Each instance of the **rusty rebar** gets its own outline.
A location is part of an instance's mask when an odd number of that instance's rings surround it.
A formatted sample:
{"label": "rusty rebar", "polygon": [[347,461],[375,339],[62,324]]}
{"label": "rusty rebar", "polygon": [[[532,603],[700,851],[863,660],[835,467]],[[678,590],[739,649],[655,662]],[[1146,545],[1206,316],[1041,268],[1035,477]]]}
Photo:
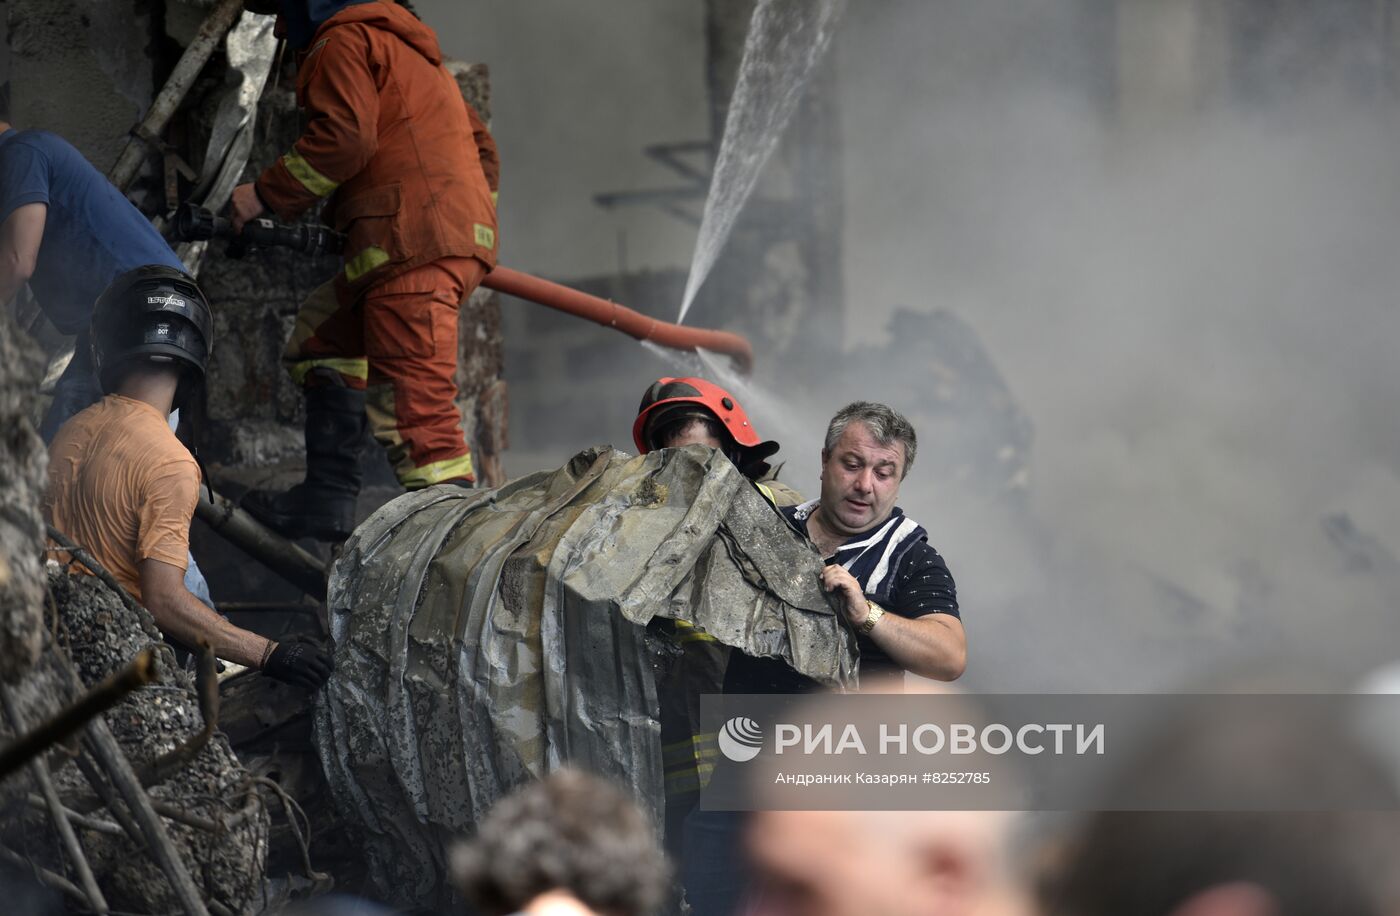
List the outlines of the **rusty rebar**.
{"label": "rusty rebar", "polygon": [[[116,836],[123,836],[127,833],[123,828],[113,821],[104,821],[81,813],[69,807],[64,807],[63,811],[67,819],[75,825],[94,832]],[[33,793],[28,793],[25,800],[31,807],[41,810],[47,810],[47,805],[45,799]]]}
{"label": "rusty rebar", "polygon": [[[312,830],[310,820],[301,807],[279,783],[267,777],[254,777],[254,782],[269,787],[277,796],[283,807],[292,834],[298,845],[302,860],[303,869],[306,877],[314,881],[326,881],[330,876],[313,868],[310,859],[310,837]],[[297,816],[306,821],[304,834]]]}
{"label": "rusty rebar", "polygon": [[[90,782],[95,788],[101,786],[98,796],[84,796],[68,800],[66,810],[71,820],[86,828],[105,833],[125,833],[138,843],[143,843],[144,839],[138,827],[126,817],[125,812],[111,794],[111,789],[85,770]],[[241,821],[243,812],[236,812],[232,819],[216,821],[194,814],[168,802],[151,797],[150,802],[153,811],[165,819],[209,833],[219,835],[227,833],[230,828]],[[104,806],[121,825],[91,819],[88,814]]]}
{"label": "rusty rebar", "polygon": [[231,830],[256,815],[257,811],[264,807],[264,802],[257,790],[256,785],[250,782],[244,807],[227,817],[221,817],[220,824],[227,830]]}
{"label": "rusty rebar", "polygon": [[158,815],[174,822],[216,835],[228,832],[223,823],[191,813],[169,803],[156,799],[150,799],[152,808]]}
{"label": "rusty rebar", "polygon": [[100,807],[105,806],[113,819],[133,842],[139,844],[144,842],[141,832],[131,817],[120,804],[110,783],[100,770],[89,754],[81,753],[74,760],[96,794],[96,800],[82,799],[70,800],[69,807],[83,815],[88,814]]}
{"label": "rusty rebar", "polygon": [[268,529],[228,499],[206,487],[201,487],[195,515],[221,536],[313,598],[320,600],[325,599],[327,570],[323,563],[300,546]]}

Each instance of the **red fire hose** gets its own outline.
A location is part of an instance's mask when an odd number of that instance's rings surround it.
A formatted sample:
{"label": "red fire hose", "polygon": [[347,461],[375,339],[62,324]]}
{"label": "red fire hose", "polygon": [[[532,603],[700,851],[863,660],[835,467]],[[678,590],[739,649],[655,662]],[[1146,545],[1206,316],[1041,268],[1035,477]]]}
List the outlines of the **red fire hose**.
{"label": "red fire hose", "polygon": [[752,371],[754,356],[751,344],[742,336],[731,332],[694,328],[656,320],[616,303],[508,268],[497,266],[481,282],[486,287],[616,329],[638,340],[649,341],[673,349],[693,351],[699,348],[728,355],[736,361],[739,371],[747,375]]}

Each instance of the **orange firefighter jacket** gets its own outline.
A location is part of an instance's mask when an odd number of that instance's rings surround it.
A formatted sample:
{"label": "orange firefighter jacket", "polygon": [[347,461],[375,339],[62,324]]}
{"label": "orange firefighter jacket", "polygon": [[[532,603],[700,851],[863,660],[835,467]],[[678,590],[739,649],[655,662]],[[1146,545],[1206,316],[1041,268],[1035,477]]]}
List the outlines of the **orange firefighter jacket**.
{"label": "orange firefighter jacket", "polygon": [[490,267],[496,264],[497,227],[493,193],[498,186],[499,169],[494,141],[445,68],[434,31],[391,0],[349,5],[320,26],[298,69],[297,98],[310,122],[291,150],[263,172],[254,185],[263,202],[283,220],[292,222],[321,199],[328,198],[325,220],[348,235],[340,284],[353,293],[445,256],[477,257]]}

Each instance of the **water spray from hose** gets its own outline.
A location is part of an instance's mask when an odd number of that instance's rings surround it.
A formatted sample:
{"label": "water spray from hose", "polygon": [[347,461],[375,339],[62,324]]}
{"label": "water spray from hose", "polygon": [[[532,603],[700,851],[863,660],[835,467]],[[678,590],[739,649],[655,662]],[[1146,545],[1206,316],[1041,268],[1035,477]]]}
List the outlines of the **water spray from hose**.
{"label": "water spray from hose", "polygon": [[845,0],[758,0],[748,29],[743,56],[713,174],[678,320],[683,322],[693,300],[704,283],[795,108],[811,74],[824,55],[845,6]]}

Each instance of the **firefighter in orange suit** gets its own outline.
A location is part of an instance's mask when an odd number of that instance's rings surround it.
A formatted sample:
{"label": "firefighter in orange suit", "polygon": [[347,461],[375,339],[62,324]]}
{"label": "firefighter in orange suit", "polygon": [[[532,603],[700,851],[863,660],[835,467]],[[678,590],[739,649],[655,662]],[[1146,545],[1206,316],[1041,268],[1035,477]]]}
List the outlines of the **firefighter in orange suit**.
{"label": "firefighter in orange suit", "polygon": [[309,118],[305,131],[290,150],[252,182],[235,188],[232,205],[234,228],[269,210],[291,222],[325,199],[324,220],[348,236],[342,271],[302,306],[283,362],[306,391],[306,480],[287,492],[252,491],[242,505],[263,522],[289,536],[342,541],[353,529],[355,499],[361,484],[359,452],[366,425],[387,452],[400,482],[410,491],[445,481],[468,485],[475,479],[456,399],[458,307],[496,263],[497,229],[494,199],[499,172],[494,142],[444,66],[436,35],[408,7],[386,0],[244,0],[250,10],[279,14],[279,33],[300,52],[296,99]]}

